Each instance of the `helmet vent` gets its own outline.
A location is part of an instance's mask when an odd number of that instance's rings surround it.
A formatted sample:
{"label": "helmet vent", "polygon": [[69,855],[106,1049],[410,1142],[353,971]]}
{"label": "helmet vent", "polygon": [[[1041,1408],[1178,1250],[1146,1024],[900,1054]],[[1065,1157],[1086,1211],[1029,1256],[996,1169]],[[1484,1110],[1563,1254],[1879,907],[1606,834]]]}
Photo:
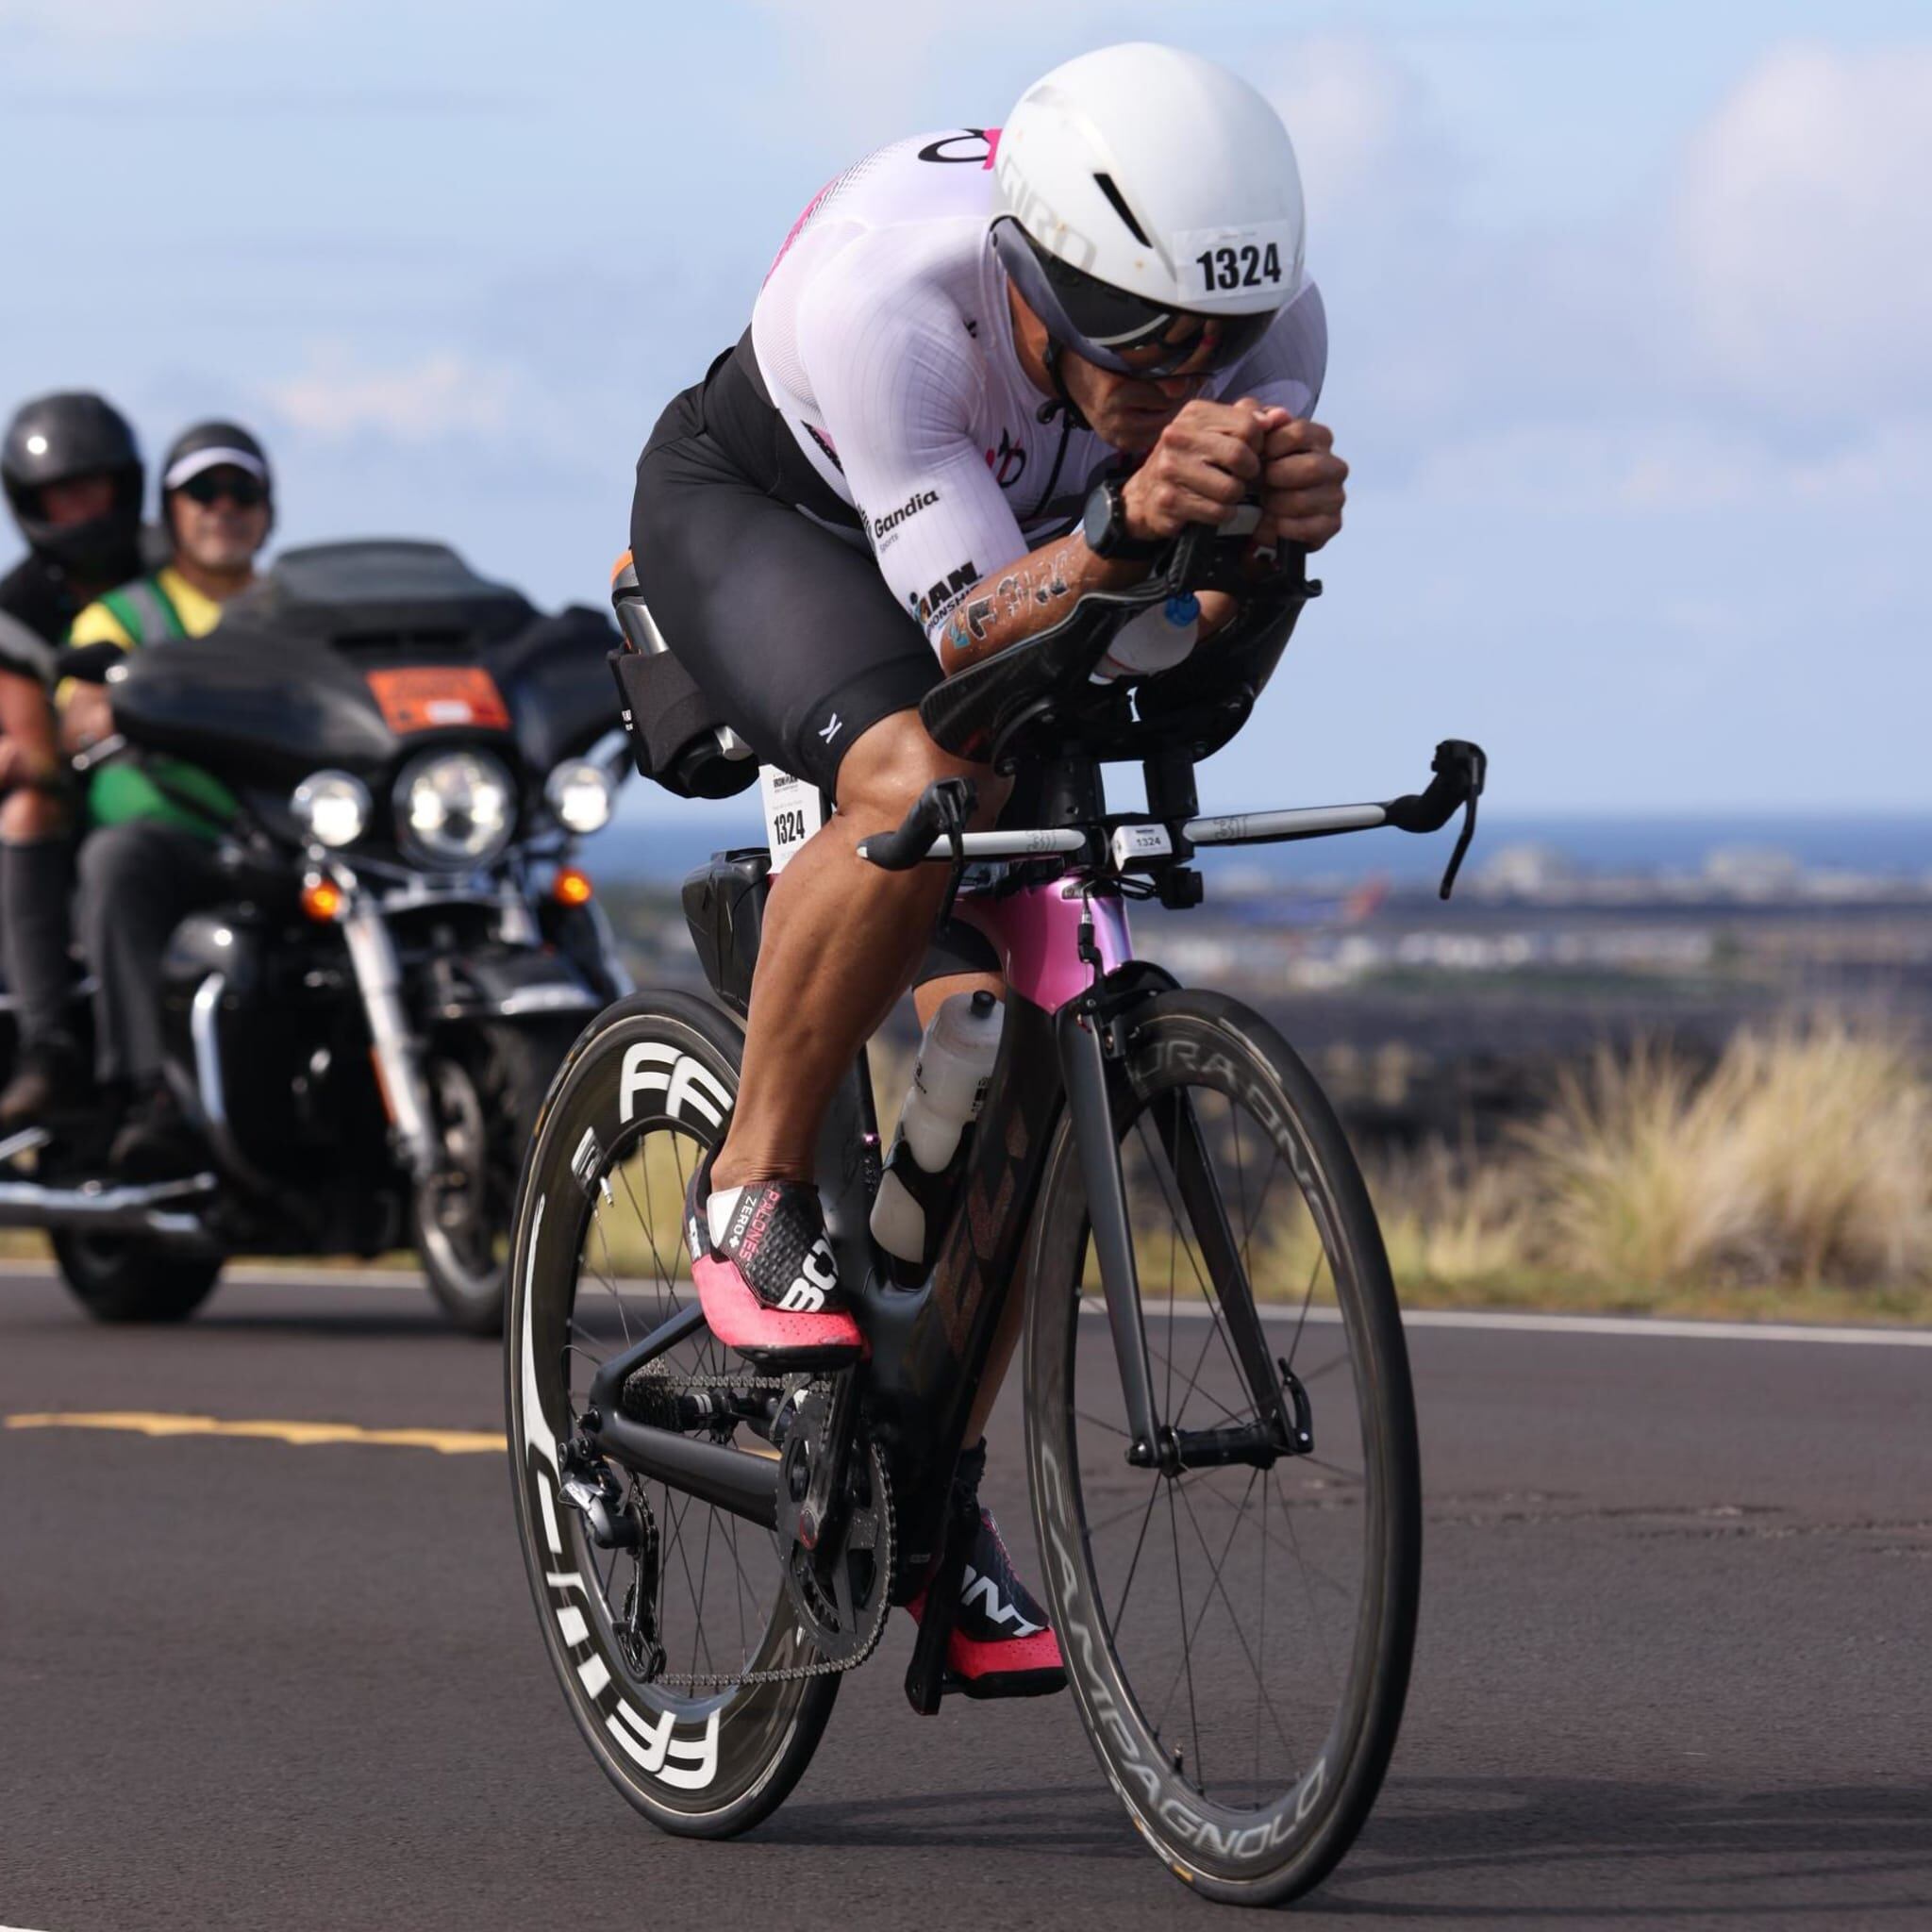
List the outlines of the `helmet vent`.
{"label": "helmet vent", "polygon": [[1103,172],[1096,172],[1093,176],[1094,181],[1135,239],[1144,247],[1153,247],[1151,241],[1130,210],[1110,175]]}

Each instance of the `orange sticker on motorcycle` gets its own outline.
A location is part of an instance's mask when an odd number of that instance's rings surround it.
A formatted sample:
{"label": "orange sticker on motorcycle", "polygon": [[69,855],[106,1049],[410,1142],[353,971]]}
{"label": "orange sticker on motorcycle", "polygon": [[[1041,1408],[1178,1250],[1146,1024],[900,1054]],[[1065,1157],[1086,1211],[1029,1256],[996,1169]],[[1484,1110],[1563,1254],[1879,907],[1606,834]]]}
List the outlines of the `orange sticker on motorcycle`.
{"label": "orange sticker on motorcycle", "polygon": [[389,729],[399,735],[464,726],[492,730],[508,730],[511,719],[491,675],[477,667],[413,667],[372,671],[365,674]]}

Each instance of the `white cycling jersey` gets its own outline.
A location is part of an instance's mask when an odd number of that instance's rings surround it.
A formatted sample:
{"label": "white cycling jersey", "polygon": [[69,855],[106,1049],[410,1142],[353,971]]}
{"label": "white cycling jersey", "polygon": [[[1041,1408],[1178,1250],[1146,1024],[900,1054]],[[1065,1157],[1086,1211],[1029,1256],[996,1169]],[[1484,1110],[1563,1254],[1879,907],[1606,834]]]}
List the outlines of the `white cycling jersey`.
{"label": "white cycling jersey", "polygon": [[[1032,386],[1015,350],[1005,275],[990,242],[997,131],[966,128],[911,138],[876,151],[823,188],[794,225],[766,278],[753,314],[752,340],[760,377],[812,467],[835,494],[860,513],[882,575],[937,644],[943,620],[967,589],[1068,526],[1080,510],[1094,475],[1118,455]],[[1307,417],[1319,397],[1325,368],[1326,325],[1319,291],[1307,283],[1244,361],[1208,380],[1208,396],[1252,396]]]}

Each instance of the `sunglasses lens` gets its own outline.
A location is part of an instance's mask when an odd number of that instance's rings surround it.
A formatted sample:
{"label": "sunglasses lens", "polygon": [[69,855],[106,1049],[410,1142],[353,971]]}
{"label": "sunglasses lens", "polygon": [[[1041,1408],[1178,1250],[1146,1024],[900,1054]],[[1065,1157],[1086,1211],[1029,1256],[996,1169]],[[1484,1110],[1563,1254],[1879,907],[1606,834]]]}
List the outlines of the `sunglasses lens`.
{"label": "sunglasses lens", "polygon": [[1096,279],[1039,248],[1016,222],[997,229],[1001,258],[1027,299],[1064,345],[1099,365],[1119,372],[1151,378],[1181,373],[1206,375],[1230,366],[1257,343],[1275,320],[1274,311],[1213,315],[1160,307],[1142,297]]}

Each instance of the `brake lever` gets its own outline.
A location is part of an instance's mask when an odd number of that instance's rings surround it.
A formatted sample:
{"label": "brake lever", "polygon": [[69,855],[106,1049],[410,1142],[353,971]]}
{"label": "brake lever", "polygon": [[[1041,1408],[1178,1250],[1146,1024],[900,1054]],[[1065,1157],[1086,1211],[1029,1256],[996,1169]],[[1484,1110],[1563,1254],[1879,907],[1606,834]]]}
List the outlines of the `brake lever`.
{"label": "brake lever", "polygon": [[1466,741],[1445,741],[1439,745],[1431,770],[1447,774],[1445,767],[1456,770],[1463,793],[1464,811],[1463,824],[1441,881],[1439,895],[1443,902],[1449,900],[1463,860],[1471,846],[1476,827],[1478,801],[1486,783],[1487,757],[1480,746]]}
{"label": "brake lever", "polygon": [[965,868],[964,837],[976,803],[976,790],[969,779],[941,780],[935,788],[939,817],[938,832],[947,839],[952,854],[946,891],[935,923],[936,929],[943,926],[952,915]]}

